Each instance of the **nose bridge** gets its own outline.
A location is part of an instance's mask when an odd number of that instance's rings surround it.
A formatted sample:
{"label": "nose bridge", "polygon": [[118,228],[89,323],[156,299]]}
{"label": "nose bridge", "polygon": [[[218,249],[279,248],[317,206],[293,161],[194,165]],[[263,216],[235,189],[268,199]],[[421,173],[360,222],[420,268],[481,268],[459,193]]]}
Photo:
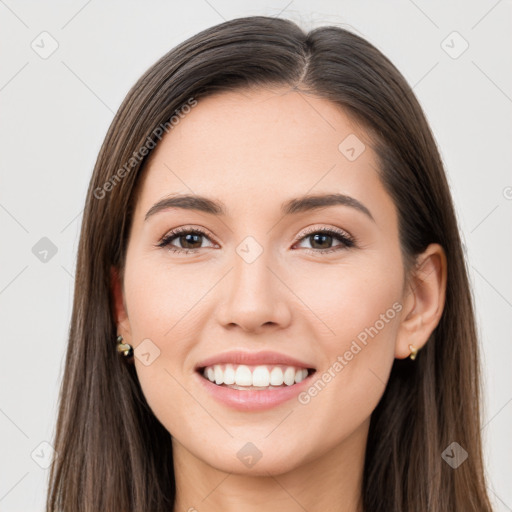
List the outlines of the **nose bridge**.
{"label": "nose bridge", "polygon": [[237,246],[231,262],[232,271],[228,274],[226,283],[224,287],[225,295],[218,313],[220,322],[226,326],[230,324],[236,324],[245,330],[256,330],[267,324],[274,324],[284,326],[289,320],[289,311],[284,294],[284,287],[270,269],[274,266],[272,260],[271,251],[267,250],[252,237],[248,237]]}

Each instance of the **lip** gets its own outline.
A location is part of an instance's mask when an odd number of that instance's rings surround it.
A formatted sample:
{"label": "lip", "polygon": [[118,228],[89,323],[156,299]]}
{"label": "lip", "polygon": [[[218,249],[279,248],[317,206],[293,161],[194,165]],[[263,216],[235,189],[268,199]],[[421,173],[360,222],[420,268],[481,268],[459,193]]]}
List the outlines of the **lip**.
{"label": "lip", "polygon": [[285,365],[308,369],[315,369],[312,365],[294,358],[287,355],[271,351],[250,352],[236,351],[228,351],[230,352],[221,353],[206,359],[202,361],[195,366],[196,371],[202,370],[205,367],[225,363],[251,365]]}
{"label": "lip", "polygon": [[256,411],[267,410],[289,401],[307,388],[312,383],[312,378],[316,371],[312,372],[302,381],[293,385],[271,390],[240,390],[234,389],[224,386],[218,385],[203,377],[199,371],[195,371],[195,375],[208,394],[221,403],[233,409],[240,411]]}

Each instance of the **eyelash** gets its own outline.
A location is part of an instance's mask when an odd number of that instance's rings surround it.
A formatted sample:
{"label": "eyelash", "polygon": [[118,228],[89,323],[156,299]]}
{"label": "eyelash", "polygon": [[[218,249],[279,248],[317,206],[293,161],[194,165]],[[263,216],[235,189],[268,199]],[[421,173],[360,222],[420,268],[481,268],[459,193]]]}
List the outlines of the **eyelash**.
{"label": "eyelash", "polygon": [[[306,239],[313,234],[325,234],[333,237],[342,243],[342,245],[326,249],[312,249],[304,248],[308,253],[316,255],[322,255],[357,246],[357,240],[343,231],[335,228],[314,228],[309,229],[299,237],[294,240],[294,244]],[[170,245],[171,241],[181,234],[195,234],[210,238],[208,233],[198,228],[180,227],[166,234],[156,246],[162,248],[169,246],[169,250],[175,253],[195,253],[200,249],[190,249],[178,248]]]}

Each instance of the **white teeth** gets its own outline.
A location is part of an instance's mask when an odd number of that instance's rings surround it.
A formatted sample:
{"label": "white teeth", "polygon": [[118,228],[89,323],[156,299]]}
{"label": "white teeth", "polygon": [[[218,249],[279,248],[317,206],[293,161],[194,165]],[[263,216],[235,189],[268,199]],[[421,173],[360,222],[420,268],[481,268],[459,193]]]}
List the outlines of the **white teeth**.
{"label": "white teeth", "polygon": [[305,368],[301,368],[278,366],[268,366],[262,365],[254,367],[250,367],[246,365],[240,365],[227,364],[223,365],[215,365],[207,367],[203,370],[203,376],[218,385],[224,384],[233,387],[254,387],[267,388],[270,386],[277,387],[285,385],[290,386],[303,380],[308,376],[308,372]]}
{"label": "white teeth", "polygon": [[227,364],[224,370],[224,383],[228,385],[229,384],[230,385],[235,383],[235,371],[232,364]]}
{"label": "white teeth", "polygon": [[268,387],[270,379],[270,374],[266,366],[257,366],[252,373],[252,385],[260,387]]}
{"label": "white teeth", "polygon": [[219,385],[223,383],[223,374],[222,370],[219,366],[215,365],[214,368],[214,373],[215,383]]}
{"label": "white teeth", "polygon": [[307,378],[307,370],[303,369],[302,371],[299,371],[295,373],[294,381],[297,383],[301,382],[306,376]]}
{"label": "white teeth", "polygon": [[274,367],[270,373],[270,384],[273,386],[280,386],[283,384],[284,380],[282,369],[278,367]]}
{"label": "white teeth", "polygon": [[295,382],[295,369],[292,367],[287,367],[284,373],[284,383],[287,385],[293,385]]}
{"label": "white teeth", "polygon": [[[252,386],[252,374],[250,370],[247,366],[241,365],[237,367],[235,374],[235,381],[236,385],[243,386]],[[219,364],[214,366],[220,369]]]}

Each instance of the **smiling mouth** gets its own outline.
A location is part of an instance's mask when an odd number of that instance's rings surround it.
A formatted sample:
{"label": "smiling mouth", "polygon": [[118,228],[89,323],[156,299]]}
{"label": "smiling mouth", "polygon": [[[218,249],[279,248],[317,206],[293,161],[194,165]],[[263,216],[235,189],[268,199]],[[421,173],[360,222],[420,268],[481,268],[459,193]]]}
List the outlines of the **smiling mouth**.
{"label": "smiling mouth", "polygon": [[217,386],[240,390],[269,390],[290,387],[301,382],[312,375],[316,370],[312,368],[305,368],[286,365],[254,365],[232,364],[227,363],[225,364],[217,364],[205,367],[198,368],[197,372],[204,378]]}

